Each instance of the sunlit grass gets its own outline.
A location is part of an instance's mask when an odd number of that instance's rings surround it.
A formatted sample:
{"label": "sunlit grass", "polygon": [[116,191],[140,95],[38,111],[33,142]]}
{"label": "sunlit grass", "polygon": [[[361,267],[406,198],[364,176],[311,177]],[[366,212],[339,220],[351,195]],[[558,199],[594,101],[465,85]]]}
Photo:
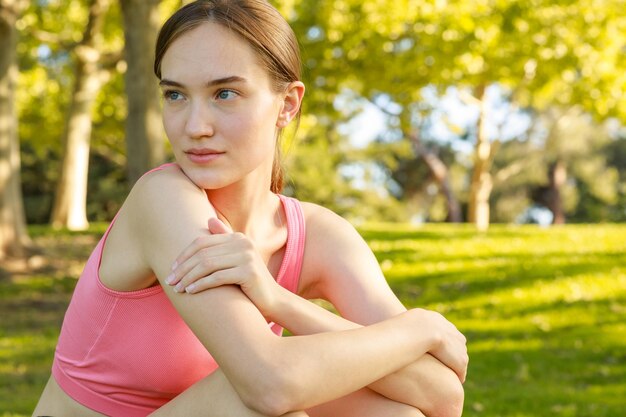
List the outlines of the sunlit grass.
{"label": "sunlit grass", "polygon": [[30,415],[37,399],[49,375],[52,356],[56,343],[63,315],[76,280],[72,278],[57,279],[44,276],[14,277],[10,283],[0,280],[0,355],[0,411],[10,411],[17,414],[3,414],[7,416]]}
{"label": "sunlit grass", "polygon": [[[465,416],[499,416],[624,417],[626,408],[626,237],[626,225],[580,225],[543,229],[535,227],[493,226],[488,233],[476,233],[471,226],[433,225],[416,228],[403,225],[378,224],[362,227],[361,231],[372,247],[395,292],[407,306],[434,309],[443,313],[468,336],[471,361],[466,389]],[[0,282],[0,416],[29,416],[48,375],[60,324],[75,281],[76,273],[14,276]],[[37,238],[58,243],[62,249],[53,256],[74,256],[83,262],[94,241],[82,241],[84,234],[54,233],[42,226],[33,233]],[[97,237],[104,229],[98,224],[90,233]],[[71,250],[73,241],[78,248]]]}
{"label": "sunlit grass", "polygon": [[468,227],[432,226],[421,228],[390,227],[378,225],[363,229],[395,292],[408,305],[434,309],[446,314],[468,337],[471,360],[466,392],[465,416],[624,416],[626,408],[626,240],[626,227],[613,225],[577,226],[543,229],[532,227],[495,226],[486,234],[476,233]]}

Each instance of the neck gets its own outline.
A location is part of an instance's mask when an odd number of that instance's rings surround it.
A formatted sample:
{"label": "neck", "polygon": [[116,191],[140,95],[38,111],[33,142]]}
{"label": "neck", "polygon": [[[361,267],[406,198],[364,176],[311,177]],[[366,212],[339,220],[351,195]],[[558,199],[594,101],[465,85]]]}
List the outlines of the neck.
{"label": "neck", "polygon": [[269,215],[275,222],[280,223],[279,214],[280,202],[275,194],[270,191],[269,184],[262,188],[257,184],[250,184],[238,183],[216,190],[205,190],[206,194],[221,220],[231,227],[233,231],[243,233],[250,237],[254,237],[260,231],[258,225],[267,223]]}

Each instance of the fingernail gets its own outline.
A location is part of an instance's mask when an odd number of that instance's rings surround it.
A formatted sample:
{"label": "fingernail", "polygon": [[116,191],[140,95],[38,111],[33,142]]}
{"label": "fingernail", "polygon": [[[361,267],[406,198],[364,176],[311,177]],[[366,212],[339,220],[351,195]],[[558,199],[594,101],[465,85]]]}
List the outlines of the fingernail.
{"label": "fingernail", "polygon": [[185,291],[188,293],[192,293],[195,289],[195,284],[191,284],[185,288]]}
{"label": "fingernail", "polygon": [[174,288],[175,291],[178,292],[183,292],[183,287],[182,283],[178,283]]}
{"label": "fingernail", "polygon": [[166,279],[165,280],[167,284],[172,285],[174,283],[175,277],[173,273],[169,275],[168,275]]}
{"label": "fingernail", "polygon": [[177,269],[176,268],[178,265],[177,261],[174,261],[174,262],[171,267],[171,270]]}

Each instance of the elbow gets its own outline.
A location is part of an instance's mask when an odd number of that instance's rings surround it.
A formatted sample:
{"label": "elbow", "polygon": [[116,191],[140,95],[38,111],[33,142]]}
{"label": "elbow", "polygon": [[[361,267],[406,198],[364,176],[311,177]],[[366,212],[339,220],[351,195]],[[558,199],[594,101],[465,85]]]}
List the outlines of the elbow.
{"label": "elbow", "polygon": [[276,417],[281,416],[289,412],[290,408],[287,404],[287,400],[283,397],[270,390],[262,393],[260,389],[257,394],[245,395],[241,396],[242,401],[247,408],[268,417]]}
{"label": "elbow", "polygon": [[297,383],[294,376],[283,370],[275,368],[266,373],[253,383],[245,390],[241,390],[240,395],[242,401],[246,407],[263,415],[269,417],[280,416],[298,409],[297,392],[298,392]]}

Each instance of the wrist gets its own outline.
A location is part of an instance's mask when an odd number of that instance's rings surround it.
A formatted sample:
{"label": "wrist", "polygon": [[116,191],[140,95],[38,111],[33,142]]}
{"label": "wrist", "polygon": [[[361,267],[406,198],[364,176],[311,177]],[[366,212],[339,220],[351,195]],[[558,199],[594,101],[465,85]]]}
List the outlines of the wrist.
{"label": "wrist", "polygon": [[424,309],[417,308],[407,311],[405,314],[409,315],[412,322],[412,327],[419,330],[413,333],[417,336],[417,342],[420,347],[424,348],[428,352],[436,349],[442,344],[442,337],[436,325],[434,325],[432,313]]}
{"label": "wrist", "polygon": [[262,309],[260,309],[263,316],[268,320],[277,323],[281,321],[280,318],[284,313],[285,309],[289,307],[289,303],[287,302],[286,295],[287,290],[279,285],[277,283],[276,287],[272,293],[271,302]]}

